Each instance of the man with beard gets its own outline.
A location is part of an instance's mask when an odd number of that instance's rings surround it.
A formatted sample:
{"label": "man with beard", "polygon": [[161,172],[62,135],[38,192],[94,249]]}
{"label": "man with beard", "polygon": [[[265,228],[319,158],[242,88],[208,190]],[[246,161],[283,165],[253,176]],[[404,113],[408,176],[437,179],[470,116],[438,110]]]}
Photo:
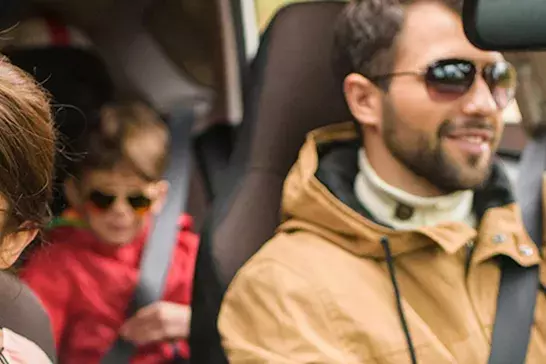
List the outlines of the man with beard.
{"label": "man with beard", "polygon": [[[283,221],[276,235],[240,270],[226,293],[219,317],[219,329],[231,363],[486,363],[490,352],[491,336],[495,318],[500,277],[499,256],[506,256],[523,266],[544,265],[538,250],[525,231],[506,176],[494,157],[503,129],[502,112],[515,96],[516,71],[499,53],[482,51],[470,44],[465,36],[460,15],[462,0],[362,0],[349,2],[336,27],[336,60],[348,105],[356,123],[333,125],[311,132],[286,181],[282,203]],[[543,291],[538,293],[535,321],[527,354],[527,364],[539,364],[546,359],[546,299]]]}

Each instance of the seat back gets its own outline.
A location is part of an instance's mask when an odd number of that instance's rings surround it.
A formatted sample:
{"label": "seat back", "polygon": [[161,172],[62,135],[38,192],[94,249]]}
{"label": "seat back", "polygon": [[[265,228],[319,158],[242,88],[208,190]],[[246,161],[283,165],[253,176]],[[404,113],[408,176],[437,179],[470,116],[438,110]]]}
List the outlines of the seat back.
{"label": "seat back", "polygon": [[0,273],[0,279],[2,282],[2,290],[0,290],[0,327],[7,328],[32,341],[40,347],[54,363],[57,361],[57,355],[55,347],[55,342],[53,334],[53,330],[48,313],[38,298],[29,287],[9,272],[4,271]]}
{"label": "seat back", "polygon": [[331,62],[331,51],[333,40],[333,24],[344,4],[336,1],[293,4],[281,10],[272,22],[265,35],[253,68],[252,85],[246,98],[245,116],[235,148],[229,177],[214,209],[215,214],[210,231],[213,253],[224,283],[228,283],[240,266],[272,236],[280,218],[280,201],[283,182],[290,168],[295,161],[306,135],[309,131],[321,126],[350,119],[351,117],[343,97],[341,84],[336,81]]}
{"label": "seat back", "polygon": [[244,118],[239,130],[230,166],[223,179],[223,185],[213,204],[212,213],[203,229],[195,277],[192,323],[192,363],[218,363],[223,361],[216,325],[216,319],[224,291],[238,269],[271,237],[280,221],[280,205],[283,182],[296,157],[308,131],[321,126],[350,119],[350,115],[342,93],[342,85],[337,81],[332,68],[333,23],[345,4],[337,0],[292,4],[280,10],[270,24],[264,35],[250,72],[249,83],[245,96]]}
{"label": "seat back", "polygon": [[222,174],[229,165],[231,154],[233,147],[233,142],[236,131],[236,127],[228,123],[218,123],[209,127],[194,138],[193,146],[199,169],[204,177],[205,185],[209,201],[213,201],[223,183]]}

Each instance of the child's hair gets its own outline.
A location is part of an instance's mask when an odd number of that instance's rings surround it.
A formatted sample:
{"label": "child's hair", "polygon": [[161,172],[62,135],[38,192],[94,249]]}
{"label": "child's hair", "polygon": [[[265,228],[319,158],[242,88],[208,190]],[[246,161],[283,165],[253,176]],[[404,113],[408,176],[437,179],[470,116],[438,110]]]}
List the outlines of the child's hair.
{"label": "child's hair", "polygon": [[56,144],[56,135],[49,102],[49,95],[28,75],[18,68],[12,65],[6,57],[0,57],[0,193],[7,202],[8,206],[2,227],[2,235],[23,229],[41,228],[48,223],[51,216],[49,206],[52,196],[52,190]]}
{"label": "child's hair", "polygon": [[156,181],[162,178],[167,161],[168,149],[170,140],[168,131],[165,122],[150,108],[142,103],[134,102],[106,105],[100,111],[99,120],[94,129],[89,132],[79,149],[83,154],[81,160],[76,161],[69,172],[77,179],[81,179],[86,172],[96,170],[111,170],[120,165],[128,167],[147,181]]}

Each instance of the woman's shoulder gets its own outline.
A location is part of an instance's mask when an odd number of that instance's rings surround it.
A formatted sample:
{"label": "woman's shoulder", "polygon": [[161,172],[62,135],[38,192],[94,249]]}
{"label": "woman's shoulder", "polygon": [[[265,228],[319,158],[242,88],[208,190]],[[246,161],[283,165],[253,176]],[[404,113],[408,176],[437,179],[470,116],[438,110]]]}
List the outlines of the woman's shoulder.
{"label": "woman's shoulder", "polygon": [[47,355],[36,343],[25,337],[7,328],[3,328],[1,331],[2,341],[2,350],[0,355],[3,355],[7,362],[11,364],[51,364],[53,363]]}
{"label": "woman's shoulder", "polygon": [[27,338],[38,345],[48,356],[52,361],[56,356],[55,347],[50,320],[48,315],[39,300],[29,287],[14,276],[5,272],[0,272],[0,327],[8,329],[21,335]]}

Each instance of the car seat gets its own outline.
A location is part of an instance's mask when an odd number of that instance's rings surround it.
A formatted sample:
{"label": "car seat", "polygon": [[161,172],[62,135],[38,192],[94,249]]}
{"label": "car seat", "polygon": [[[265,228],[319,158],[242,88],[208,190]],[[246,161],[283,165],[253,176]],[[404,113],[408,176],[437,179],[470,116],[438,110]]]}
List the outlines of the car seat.
{"label": "car seat", "polygon": [[226,363],[216,326],[216,320],[224,291],[238,269],[271,237],[280,221],[280,202],[283,182],[298,153],[307,132],[321,126],[350,119],[350,114],[343,97],[341,85],[336,81],[331,62],[331,49],[333,41],[333,23],[345,4],[339,1],[319,1],[289,5],[278,12],[264,34],[255,60],[249,75],[249,85],[245,95],[244,116],[237,138],[229,168],[223,178],[223,183],[213,204],[212,211],[203,229],[195,276],[191,337],[192,363]]}

